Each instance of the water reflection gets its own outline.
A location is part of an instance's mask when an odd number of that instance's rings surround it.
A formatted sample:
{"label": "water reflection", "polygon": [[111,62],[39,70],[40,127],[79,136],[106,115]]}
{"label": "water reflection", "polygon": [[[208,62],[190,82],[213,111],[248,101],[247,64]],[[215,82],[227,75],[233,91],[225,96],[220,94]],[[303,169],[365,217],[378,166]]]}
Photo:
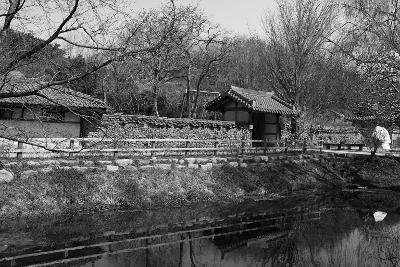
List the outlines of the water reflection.
{"label": "water reflection", "polygon": [[400,227],[397,216],[386,224],[376,224],[371,220],[365,221],[364,214],[353,210],[339,209],[324,212],[318,220],[295,220],[281,226],[255,229],[249,225],[243,228],[243,232],[237,231],[232,234],[227,232],[223,236],[224,229],[213,233],[217,236],[203,239],[209,232],[183,234],[174,239],[162,240],[163,241],[179,243],[160,246],[150,246],[142,250],[129,252],[125,254],[109,255],[85,264],[80,263],[73,266],[228,266],[383,266],[399,266],[400,253],[399,238]]}
{"label": "water reflection", "polygon": [[[87,238],[82,235],[79,242],[66,243],[62,246],[52,246],[48,244],[28,250],[0,251],[0,266],[25,266],[31,264],[38,264],[38,266],[85,266],[89,267],[150,266],[277,266],[400,266],[400,216],[395,213],[380,212],[380,215],[385,215],[383,220],[376,222],[374,216],[376,211],[335,205],[311,206],[297,206],[267,210],[256,206],[249,209],[202,220],[193,220],[177,223],[167,222],[145,227],[131,227],[132,222],[126,222],[127,228],[120,229],[115,225],[120,231],[107,231],[100,237]],[[133,215],[124,214],[124,219],[135,220]],[[53,238],[55,241],[62,237]]]}

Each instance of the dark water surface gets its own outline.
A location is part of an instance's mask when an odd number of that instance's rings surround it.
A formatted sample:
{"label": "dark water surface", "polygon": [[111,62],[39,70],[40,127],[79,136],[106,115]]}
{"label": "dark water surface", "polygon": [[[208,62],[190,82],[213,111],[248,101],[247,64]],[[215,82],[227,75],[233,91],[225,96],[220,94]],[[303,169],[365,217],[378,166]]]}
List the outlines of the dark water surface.
{"label": "dark water surface", "polygon": [[382,221],[376,223],[373,214],[376,210],[358,205],[353,205],[349,202],[331,198],[306,197],[302,196],[272,201],[251,201],[239,204],[210,204],[187,208],[145,211],[120,211],[73,215],[27,222],[2,222],[0,230],[0,266],[96,266],[100,267],[139,266],[284,266],[400,266],[400,215],[391,210]]}

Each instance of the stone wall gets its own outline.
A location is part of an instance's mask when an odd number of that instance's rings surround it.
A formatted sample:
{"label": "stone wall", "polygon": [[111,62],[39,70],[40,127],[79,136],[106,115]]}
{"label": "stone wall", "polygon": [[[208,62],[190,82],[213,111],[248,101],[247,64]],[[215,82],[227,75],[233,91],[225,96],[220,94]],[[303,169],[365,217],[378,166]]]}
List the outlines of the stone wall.
{"label": "stone wall", "polygon": [[339,129],[341,128],[336,129],[326,128],[313,129],[313,135],[312,139],[315,140],[321,140],[325,142],[336,143],[356,144],[361,144],[366,142],[361,132],[354,127],[348,127],[350,128]]}
{"label": "stone wall", "polygon": [[230,166],[243,168],[249,166],[287,164],[304,164],[309,161],[326,162],[340,166],[349,160],[349,157],[325,153],[291,153],[287,154],[274,154],[262,156],[224,157],[194,158],[195,157],[179,158],[162,158],[140,159],[124,158],[109,160],[42,160],[16,161],[4,162],[5,168],[13,171],[21,179],[28,179],[32,176],[42,173],[46,173],[56,169],[67,170],[73,169],[80,172],[89,172],[95,170],[101,170],[107,172],[114,172],[127,170],[130,171],[138,171],[148,169],[163,169],[165,170],[187,168],[196,169],[204,171],[208,171],[215,167],[219,167],[225,164]]}
{"label": "stone wall", "polygon": [[104,115],[102,119],[102,124],[98,131],[90,133],[89,137],[103,137],[119,139],[151,139],[155,138],[160,139],[193,139],[200,140],[211,139],[234,140],[247,140],[251,139],[251,132],[247,125],[228,121],[201,120],[193,119],[171,118],[160,118],[148,116],[130,115]]}

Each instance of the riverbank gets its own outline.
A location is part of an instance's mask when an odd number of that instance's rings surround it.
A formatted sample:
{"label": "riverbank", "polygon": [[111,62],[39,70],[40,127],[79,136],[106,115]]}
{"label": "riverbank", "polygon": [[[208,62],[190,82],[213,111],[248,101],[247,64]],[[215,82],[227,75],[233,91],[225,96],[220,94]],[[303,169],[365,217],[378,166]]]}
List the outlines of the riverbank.
{"label": "riverbank", "polygon": [[395,157],[377,157],[370,161],[363,159],[354,159],[350,161],[348,167],[345,168],[344,177],[348,184],[346,187],[349,189],[342,192],[342,198],[350,201],[351,205],[355,207],[361,207],[370,209],[383,210],[389,212],[400,212],[400,165],[399,158]]}
{"label": "riverbank", "polygon": [[[93,244],[107,244],[103,252],[123,250],[119,240],[129,240],[129,250],[133,239],[140,239],[143,243],[134,243],[142,246],[145,240],[149,240],[150,246],[158,246],[158,242],[165,242],[169,237],[175,245],[177,240],[172,234],[179,233],[178,240],[182,240],[183,230],[189,232],[184,237],[196,239],[194,230],[211,235],[214,243],[214,233],[210,228],[233,227],[234,234],[240,237],[254,239],[242,225],[249,225],[249,229],[253,229],[260,219],[271,221],[270,216],[289,218],[291,213],[303,214],[296,219],[308,218],[307,213],[318,215],[317,220],[299,225],[298,221],[289,227],[290,231],[307,230],[307,234],[289,235],[293,237],[307,236],[307,240],[321,246],[321,240],[334,243],[343,235],[350,235],[356,227],[371,226],[374,211],[381,211],[389,213],[385,221],[389,226],[394,222],[391,218],[400,212],[400,192],[396,191],[400,173],[400,163],[395,158],[377,158],[371,162],[357,158],[347,159],[345,163],[339,158],[314,159],[303,162],[297,161],[253,164],[234,166],[227,163],[207,169],[177,168],[166,169],[156,168],[135,169],[130,168],[112,172],[96,169],[83,172],[76,169],[55,168],[47,173],[40,172],[34,173],[27,179],[17,178],[10,183],[0,184],[1,217],[0,258],[34,254],[46,261],[54,261],[50,254],[68,262],[67,254],[57,254],[59,250],[79,251],[74,257],[87,256],[86,251],[80,251],[84,247],[91,251]],[[271,235],[270,230],[263,232],[255,231],[255,236]],[[119,245],[110,247],[112,241]],[[310,233],[316,234],[310,240]]]}
{"label": "riverbank", "polygon": [[34,173],[27,179],[16,178],[13,182],[0,184],[0,217],[15,217],[52,215],[60,213],[117,208],[151,208],[167,206],[169,207],[185,205],[190,205],[201,202],[239,202],[249,198],[258,198],[273,199],[288,195],[297,191],[311,191],[328,186],[340,180],[335,170],[315,160],[307,162],[281,162],[277,164],[259,164],[242,167],[225,164],[207,169],[177,168],[167,169],[156,168],[140,169],[123,169],[116,172],[106,172],[96,169],[84,172],[73,169],[55,168],[46,173],[40,172]]}
{"label": "riverbank", "polygon": [[[27,178],[20,174],[10,183],[0,183],[0,217],[5,218],[50,216],[60,214],[116,209],[150,209],[164,207],[190,206],[199,203],[220,203],[241,202],[247,199],[257,200],[262,199],[277,199],[300,192],[308,192],[312,194],[319,192],[339,192],[347,188],[359,190],[344,193],[345,197],[354,194],[362,195],[360,188],[385,190],[393,192],[400,191],[400,162],[393,158],[376,158],[371,162],[357,158],[347,159],[322,157],[317,159],[268,162],[249,164],[233,164],[229,162],[208,168],[153,168],[122,168],[117,171],[111,172],[96,168],[83,171],[77,168],[54,167],[45,172],[33,171]],[[381,195],[367,199],[375,199]]]}

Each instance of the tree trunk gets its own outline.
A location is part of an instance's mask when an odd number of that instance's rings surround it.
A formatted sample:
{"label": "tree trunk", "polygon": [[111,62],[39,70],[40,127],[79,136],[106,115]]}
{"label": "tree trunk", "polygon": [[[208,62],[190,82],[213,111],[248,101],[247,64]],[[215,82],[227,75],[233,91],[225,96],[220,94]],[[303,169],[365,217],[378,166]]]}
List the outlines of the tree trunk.
{"label": "tree trunk", "polygon": [[198,106],[198,102],[200,91],[200,85],[199,82],[196,86],[196,93],[195,97],[194,104],[192,112],[193,117],[196,118],[197,110]]}
{"label": "tree trunk", "polygon": [[206,76],[206,73],[208,73],[211,63],[207,66],[206,70],[203,70],[201,76],[200,74],[198,81],[197,79],[196,88],[196,94],[194,104],[193,110],[193,114],[195,115],[197,114],[198,104],[199,96],[202,82]]}
{"label": "tree trunk", "polygon": [[186,88],[187,92],[186,97],[186,102],[188,118],[191,118],[191,111],[190,99],[191,85],[190,86],[191,77],[190,79],[191,71],[190,67],[188,67],[188,73],[186,79]]}
{"label": "tree trunk", "polygon": [[12,20],[13,20],[16,15],[21,7],[21,5],[20,0],[13,0],[9,1],[9,7],[6,15],[5,16],[4,23],[2,28],[2,32],[6,32],[10,29]]}
{"label": "tree trunk", "polygon": [[181,239],[179,251],[179,260],[178,267],[182,267],[183,265],[184,248],[184,243],[183,241],[185,240],[185,236],[183,235],[181,235],[180,239]]}
{"label": "tree trunk", "polygon": [[159,117],[158,106],[158,83],[156,80],[153,84],[153,115],[157,117]]}
{"label": "tree trunk", "polygon": [[290,118],[291,119],[290,126],[290,130],[291,134],[296,135],[297,133],[297,124],[298,116],[296,115],[291,115]]}
{"label": "tree trunk", "polygon": [[187,93],[186,91],[182,98],[180,112],[180,118],[183,118],[184,115],[185,103]]}
{"label": "tree trunk", "polygon": [[191,267],[197,267],[197,265],[195,261],[195,255],[193,245],[191,238],[192,238],[190,232],[188,233],[189,247],[189,254],[191,263]]}
{"label": "tree trunk", "polygon": [[377,145],[374,145],[374,147],[372,151],[370,157],[369,155],[368,161],[372,161],[372,160],[376,154],[378,147]]}

